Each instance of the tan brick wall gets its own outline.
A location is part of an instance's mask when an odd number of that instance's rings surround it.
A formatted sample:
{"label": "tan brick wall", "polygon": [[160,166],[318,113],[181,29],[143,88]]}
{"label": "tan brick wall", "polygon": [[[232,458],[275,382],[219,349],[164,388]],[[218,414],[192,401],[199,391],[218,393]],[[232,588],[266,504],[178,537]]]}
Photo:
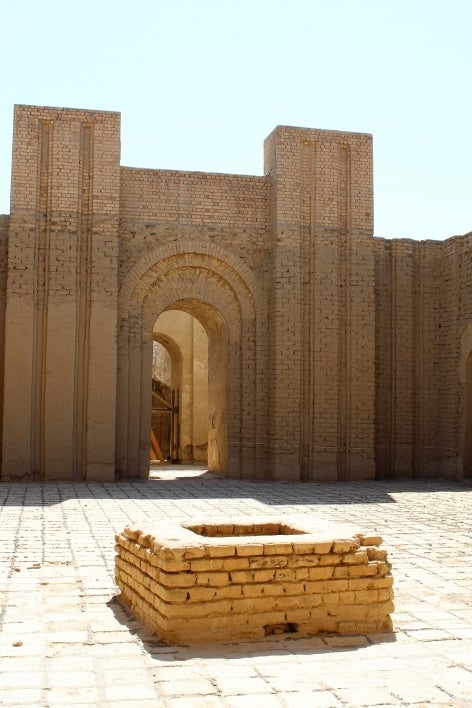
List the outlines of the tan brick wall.
{"label": "tan brick wall", "polygon": [[369,135],[278,126],[265,142],[265,177],[120,168],[120,114],[68,109],[19,106],[15,109],[11,215],[0,219],[3,308],[0,314],[1,355],[4,359],[2,476],[6,478],[112,479],[114,475],[147,477],[149,466],[153,326],[162,312],[182,310],[196,317],[208,334],[208,456],[210,470],[235,477],[290,479],[346,479],[432,475],[463,476],[463,457],[468,429],[467,363],[472,347],[472,234],[440,242],[373,239],[372,139]]}
{"label": "tan brick wall", "polygon": [[376,276],[376,468],[378,477],[418,477],[437,476],[462,477],[465,427],[466,391],[465,371],[467,358],[472,348],[472,300],[470,287],[472,268],[472,239],[469,235],[443,241],[375,240]]}
{"label": "tan brick wall", "polygon": [[[9,233],[5,363],[3,475],[21,478],[113,478],[115,425],[117,273],[118,251],[120,118],[118,114],[64,109],[18,106],[15,110],[10,226]],[[104,408],[109,411],[106,417],[101,414]]]}
{"label": "tan brick wall", "polygon": [[340,479],[373,476],[374,472],[374,270],[372,243],[373,208],[372,197],[372,141],[369,135],[280,127],[266,141],[266,170],[271,180],[271,310],[270,314],[271,428],[271,465],[276,477]]}
{"label": "tan brick wall", "polygon": [[[6,298],[6,287],[8,267],[8,239],[9,217],[4,215],[0,215],[0,433],[3,428],[3,401],[4,379],[4,361],[5,339],[5,320]],[[0,466],[2,457],[2,438],[0,434]]]}
{"label": "tan brick wall", "polygon": [[[464,237],[456,237],[448,240],[441,244],[442,263],[442,280],[443,286],[441,294],[442,305],[440,327],[440,337],[441,349],[440,372],[441,413],[439,425],[442,454],[441,467],[448,476],[462,476],[463,472],[462,458],[466,442],[465,438],[467,425],[466,414],[467,405],[466,396],[466,372],[467,360],[472,351],[472,232]],[[472,432],[471,423],[469,414],[468,426],[469,434]],[[472,470],[468,469],[468,477],[472,477]]]}

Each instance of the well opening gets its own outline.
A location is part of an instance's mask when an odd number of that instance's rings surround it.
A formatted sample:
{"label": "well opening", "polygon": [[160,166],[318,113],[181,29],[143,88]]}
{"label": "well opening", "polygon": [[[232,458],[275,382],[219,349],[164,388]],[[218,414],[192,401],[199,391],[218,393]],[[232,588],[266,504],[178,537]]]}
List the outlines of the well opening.
{"label": "well opening", "polygon": [[185,528],[200,536],[207,537],[232,537],[255,536],[267,536],[294,535],[305,534],[306,532],[286,524],[277,522],[270,522],[258,524],[212,524],[184,525]]}

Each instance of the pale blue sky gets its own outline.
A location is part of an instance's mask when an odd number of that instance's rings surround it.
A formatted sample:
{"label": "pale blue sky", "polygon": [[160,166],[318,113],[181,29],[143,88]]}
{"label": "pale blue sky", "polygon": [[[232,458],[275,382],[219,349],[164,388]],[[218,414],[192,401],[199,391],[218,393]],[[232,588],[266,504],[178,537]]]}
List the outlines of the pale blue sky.
{"label": "pale blue sky", "polygon": [[122,113],[122,165],[262,175],[262,143],[275,126],[282,124],[373,133],[374,139],[375,235],[388,237],[441,238],[472,231],[471,169],[472,159],[472,2],[468,0],[166,0],[82,0],[76,3],[56,0],[4,0],[0,14],[0,213],[8,213],[13,105],[18,103],[115,110]]}

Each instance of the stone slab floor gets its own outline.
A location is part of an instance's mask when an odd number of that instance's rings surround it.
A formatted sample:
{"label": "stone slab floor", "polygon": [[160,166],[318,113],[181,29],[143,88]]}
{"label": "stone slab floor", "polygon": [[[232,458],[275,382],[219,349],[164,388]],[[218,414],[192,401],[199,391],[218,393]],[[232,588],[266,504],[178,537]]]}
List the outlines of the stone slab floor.
{"label": "stone slab floor", "polygon": [[[118,706],[183,708],[256,706],[260,707],[423,706],[471,706],[472,698],[472,487],[449,483],[380,482],[331,484],[307,483],[263,483],[226,480],[183,467],[152,472],[151,480],[122,483],[96,483],[0,484],[0,592],[1,608],[0,663],[0,704],[6,706]],[[223,511],[231,516],[305,514],[358,524],[359,530],[376,529],[383,537],[393,568],[396,610],[392,635],[268,639],[262,642],[185,647],[163,645],[115,602],[113,534],[130,522],[168,518],[180,520],[208,517]]]}

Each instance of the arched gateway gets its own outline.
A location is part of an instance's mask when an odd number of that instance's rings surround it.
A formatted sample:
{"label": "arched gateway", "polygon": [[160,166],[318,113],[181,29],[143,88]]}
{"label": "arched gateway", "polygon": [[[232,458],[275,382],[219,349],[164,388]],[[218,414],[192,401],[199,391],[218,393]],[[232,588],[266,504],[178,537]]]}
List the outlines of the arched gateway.
{"label": "arched gateway", "polygon": [[149,387],[154,323],[161,313],[171,310],[183,310],[200,321],[208,335],[208,464],[211,471],[234,477],[259,477],[267,473],[267,452],[257,441],[257,416],[264,416],[264,405],[257,396],[257,349],[264,327],[258,290],[253,274],[240,260],[220,247],[200,242],[189,242],[155,249],[139,260],[127,275],[120,292],[119,309],[117,429],[117,469],[124,476],[148,477],[149,471],[149,434],[151,423],[151,399]]}
{"label": "arched gateway", "polygon": [[372,137],[365,134],[278,126],[264,142],[264,176],[250,176],[128,168],[120,166],[120,117],[117,113],[17,105],[15,113],[10,216],[0,217],[0,369],[1,475],[4,480],[104,480],[148,476],[153,399],[151,380],[153,338],[172,344],[155,327],[158,320],[196,318],[205,331],[205,403],[209,469],[231,477],[290,480],[344,480],[437,475],[461,478],[471,470],[472,234],[439,242],[373,238]]}

